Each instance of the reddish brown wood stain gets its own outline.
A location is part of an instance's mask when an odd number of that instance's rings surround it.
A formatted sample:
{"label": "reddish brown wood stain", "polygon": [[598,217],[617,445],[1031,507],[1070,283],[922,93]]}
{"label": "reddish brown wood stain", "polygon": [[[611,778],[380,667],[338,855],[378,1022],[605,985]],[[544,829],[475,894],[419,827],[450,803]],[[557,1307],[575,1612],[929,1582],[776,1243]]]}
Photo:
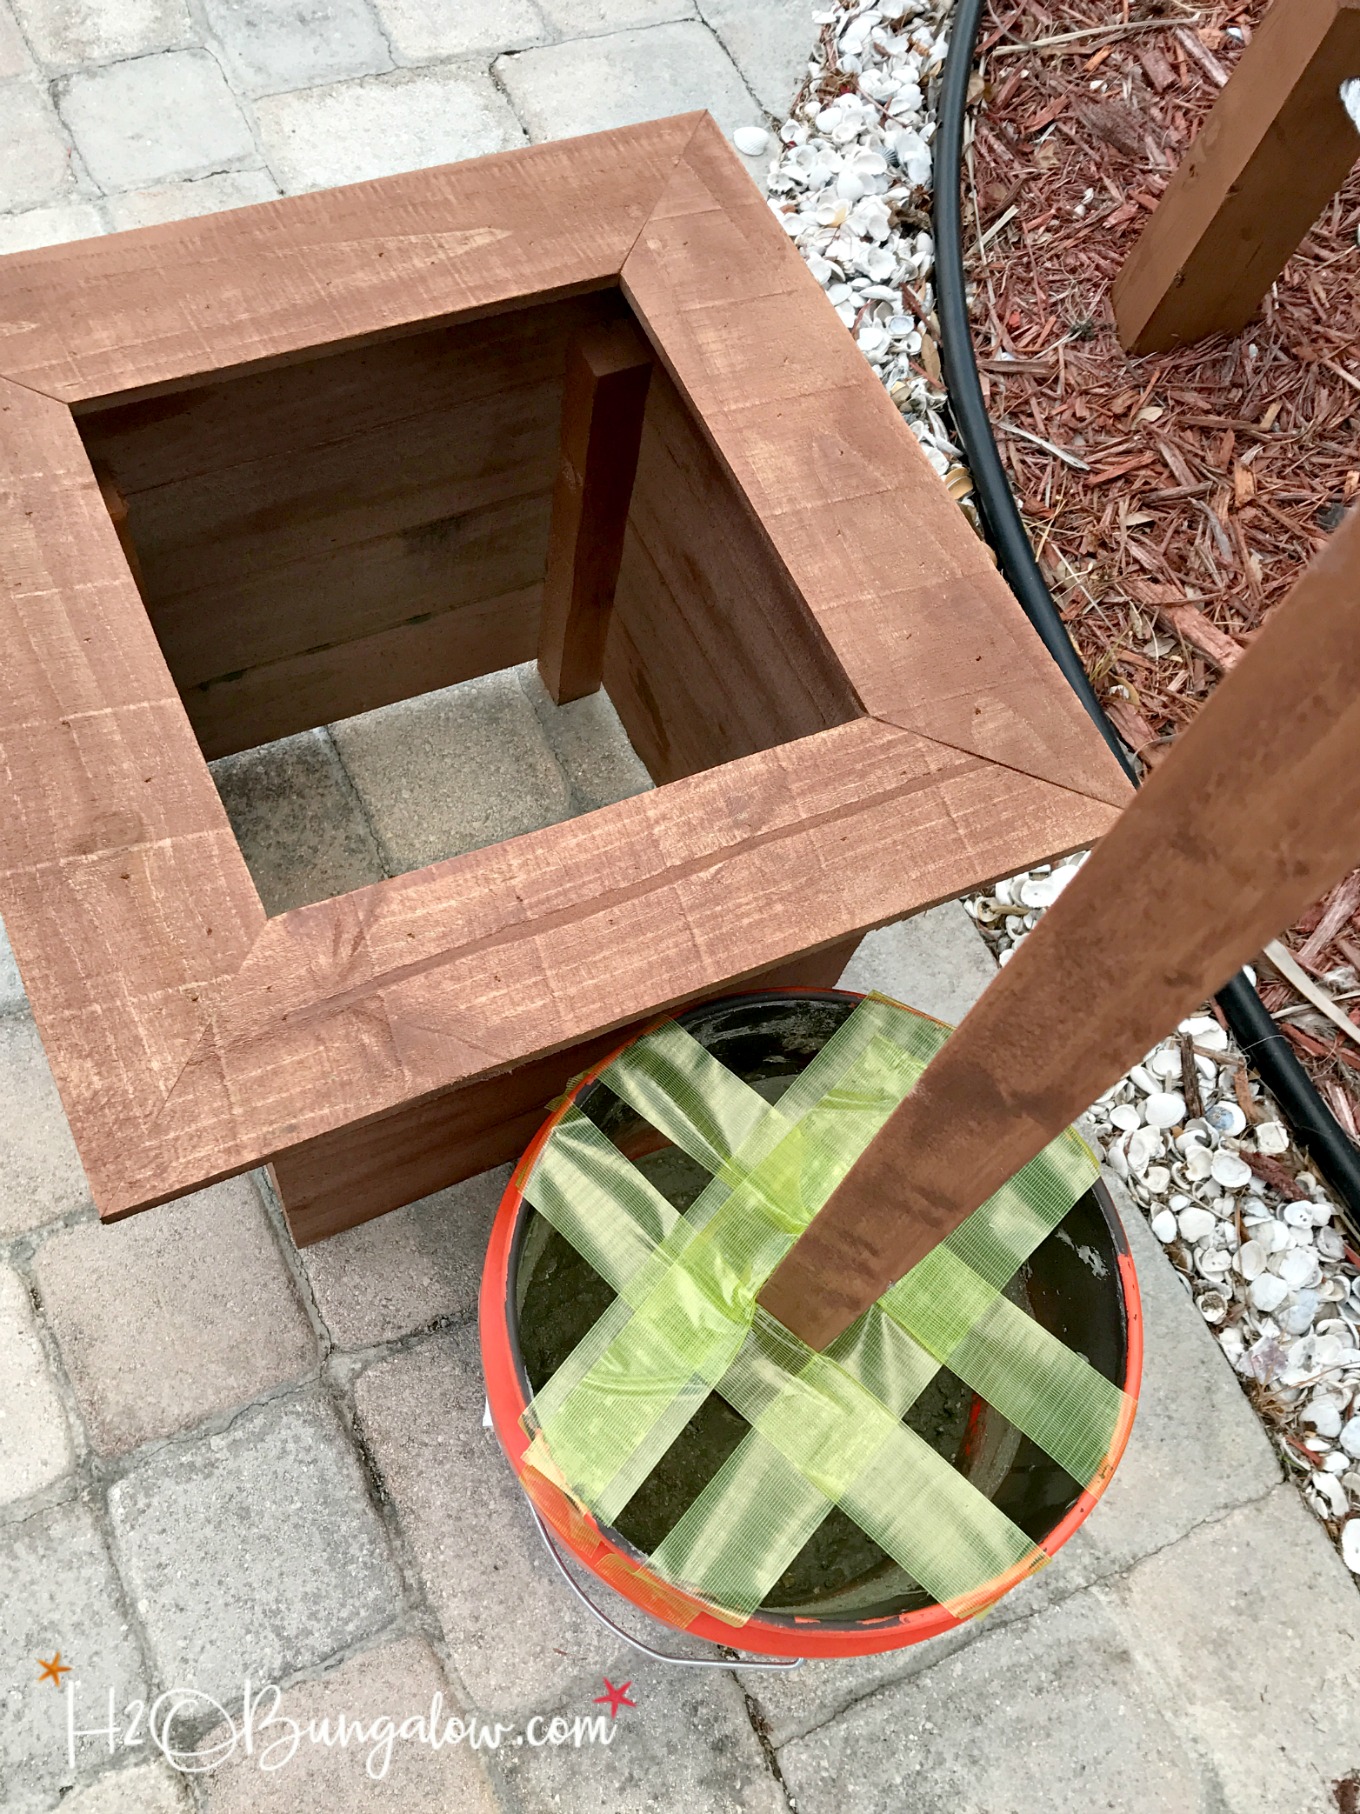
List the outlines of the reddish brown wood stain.
{"label": "reddish brown wood stain", "polygon": [[[510,1154],[547,1098],[611,1038],[657,1011],[761,977],[829,981],[862,931],[1101,836],[1125,801],[1124,781],[896,412],[711,120],[695,115],[0,260],[0,469],[11,506],[0,517],[0,754],[12,795],[0,832],[0,905],[100,1212],[113,1218],[271,1161],[300,1239],[317,1239]],[[656,353],[603,661],[605,683],[658,791],[413,874],[266,920],[203,757],[532,656],[538,643],[565,348],[572,334],[630,311]],[[90,463],[109,464],[143,568],[144,606]]]}

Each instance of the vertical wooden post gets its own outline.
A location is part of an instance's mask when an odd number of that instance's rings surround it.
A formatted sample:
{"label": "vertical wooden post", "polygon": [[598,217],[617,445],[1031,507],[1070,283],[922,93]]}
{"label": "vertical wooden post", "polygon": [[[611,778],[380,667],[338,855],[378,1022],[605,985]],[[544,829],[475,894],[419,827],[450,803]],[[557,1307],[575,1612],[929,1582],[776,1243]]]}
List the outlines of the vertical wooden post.
{"label": "vertical wooden post", "polygon": [[145,587],[139,557],[128,526],[128,507],[120,488],[111,474],[101,463],[96,462],[92,468],[106,509],[111,520],[127,563],[139,591],[145,598]]}
{"label": "vertical wooden post", "polygon": [[1360,0],[1274,0],[1115,282],[1112,295],[1120,343],[1135,355],[1161,351],[1219,332],[1235,334],[1245,327],[1286,262],[1360,155],[1360,138],[1340,98],[1341,83],[1360,76]]}
{"label": "vertical wooden post", "polygon": [[604,646],[622,552],[625,527],[635,476],[653,353],[632,321],[620,320],[585,329],[568,349],[563,400],[561,455],[554,492],[538,656],[540,675],[553,700],[560,705],[597,691],[601,683]]}

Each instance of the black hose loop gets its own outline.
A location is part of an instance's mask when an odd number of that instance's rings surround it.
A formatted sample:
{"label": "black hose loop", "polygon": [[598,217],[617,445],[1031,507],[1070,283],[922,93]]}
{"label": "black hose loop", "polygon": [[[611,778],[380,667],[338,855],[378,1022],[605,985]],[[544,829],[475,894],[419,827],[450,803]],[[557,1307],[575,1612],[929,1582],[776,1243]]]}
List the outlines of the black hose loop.
{"label": "black hose loop", "polygon": [[[993,435],[982,390],[968,309],[962,230],[963,148],[968,96],[984,0],[956,0],[942,80],[934,156],[934,220],[936,297],[941,340],[941,361],[952,416],[974,483],[978,508],[1001,569],[1027,617],[1129,778],[1137,785],[1137,771],[1099,701],[1036,560]],[[1341,1200],[1353,1238],[1360,1242],[1360,1154],[1315,1088],[1244,972],[1237,975],[1216,996],[1233,1036],[1280,1107],[1298,1141]]]}

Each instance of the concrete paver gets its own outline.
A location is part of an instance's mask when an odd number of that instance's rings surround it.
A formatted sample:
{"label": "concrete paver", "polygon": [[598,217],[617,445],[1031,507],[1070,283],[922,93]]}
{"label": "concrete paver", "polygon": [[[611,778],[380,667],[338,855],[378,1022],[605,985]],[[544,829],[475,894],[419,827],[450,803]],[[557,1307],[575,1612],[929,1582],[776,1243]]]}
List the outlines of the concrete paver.
{"label": "concrete paver", "polygon": [[610,1669],[623,1648],[570,1599],[543,1550],[525,1501],[491,1431],[483,1428],[484,1390],[474,1329],[461,1326],[371,1367],[355,1382],[355,1403],[361,1429],[394,1504],[461,1680],[478,1708],[503,1719],[542,1708],[578,1682]]}
{"label": "concrete paver", "polygon": [[39,1339],[26,1283],[14,1269],[0,1264],[0,1504],[24,1499],[59,1479],[73,1466],[74,1452],[64,1407]]}
{"label": "concrete paver", "polygon": [[264,169],[243,169],[111,196],[105,203],[111,226],[117,230],[159,224],[274,199],[280,190]]}
{"label": "concrete paver", "polygon": [[[600,1721],[596,1729],[607,1741],[519,1746],[505,1752],[504,1765],[511,1790],[526,1814],[673,1814],[701,1809],[706,1814],[789,1814],[787,1803],[762,1754],[736,1677],[724,1671],[671,1669],[639,1659],[626,1661],[622,1677],[611,1670],[610,1679],[620,1684],[627,1679],[634,1708],[620,1706],[615,1720],[594,1699],[602,1687],[598,1679],[561,1704],[559,1717],[573,1726],[580,1715]],[[535,1735],[543,1735],[550,1710],[545,1708]]]}
{"label": "concrete paver", "polygon": [[779,1764],[800,1814],[902,1814],[1071,1814],[1089,1814],[1092,1808],[1157,1810],[1159,1814],[1214,1814],[1227,1805],[1215,1799],[1212,1775],[1159,1706],[1157,1685],[1132,1651],[1122,1625],[1088,1592],[1065,1602],[1041,1618],[1021,1620],[989,1633],[933,1668],[870,1695],[833,1720],[778,1749]]}
{"label": "concrete paver", "polygon": [[117,1453],[194,1426],[210,1416],[249,1402],[265,1390],[301,1377],[316,1366],[315,1342],[251,1179],[244,1176],[108,1227],[88,1221],[46,1240],[35,1256],[35,1272],[50,1326],[54,1330],[92,1441],[102,1453]]}
{"label": "concrete paver", "polygon": [[40,1226],[90,1205],[88,1187],[34,1021],[26,1011],[0,1014],[0,1101],[4,1106],[4,1163],[0,1168],[0,1238]]}
{"label": "concrete paver", "polygon": [[495,71],[534,139],[563,138],[706,107],[728,133],[745,124],[759,123],[761,110],[731,59],[707,27],[698,20],[685,19],[640,30],[620,31],[506,55],[497,60]]}
{"label": "concrete paver", "polygon": [[401,62],[416,63],[435,58],[462,57],[522,48],[545,41],[551,35],[542,11],[532,0],[374,0],[391,46]]}
{"label": "concrete paver", "polygon": [[108,190],[128,189],[209,173],[234,163],[254,160],[257,154],[250,128],[215,59],[204,50],[196,48],[164,52],[81,70],[58,83],[59,110],[93,179]]}
{"label": "concrete paver", "polygon": [[262,97],[253,107],[266,160],[284,192],[293,194],[505,150],[525,140],[518,120],[489,76],[476,68],[451,65],[407,70],[326,86],[309,87]]}
{"label": "concrete paver", "polygon": [[512,1169],[508,1165],[480,1175],[300,1251],[319,1312],[335,1345],[345,1351],[398,1339],[443,1319],[465,1322],[475,1316],[482,1264],[491,1223]]}
{"label": "concrete paver", "polygon": [[70,155],[60,121],[45,92],[34,79],[20,75],[0,83],[0,212],[25,210],[53,202],[73,187]]}
{"label": "concrete paver", "polygon": [[332,1408],[312,1393],[254,1406],[216,1433],[150,1451],[109,1490],[109,1510],[119,1564],[142,1622],[161,1683],[210,1695],[227,1707],[240,1700],[245,1677],[260,1685],[315,1665],[389,1624],[401,1610],[400,1586],[381,1522],[370,1501],[361,1467]]}
{"label": "concrete paver", "polygon": [[1181,1541],[1156,1550],[1098,1591],[1125,1627],[1130,1644],[1152,1676],[1169,1722],[1181,1729],[1187,1744],[1212,1759],[1224,1806],[1236,1814],[1333,1814],[1343,1806],[1334,1785],[1360,1768],[1360,1626],[1354,1608],[1354,1582],[1317,1523],[1304,1511],[1294,1486],[1282,1483],[1263,1500],[1199,1526]]}
{"label": "concrete paver", "polygon": [[309,902],[323,900],[382,879],[385,867],[373,830],[326,730],[312,730],[218,760],[211,765],[214,780],[267,913],[274,915]]}
{"label": "concrete paver", "polygon": [[[89,1506],[73,1501],[34,1514],[0,1532],[0,1806],[9,1814],[26,1814],[55,1805],[63,1788],[108,1766],[106,1741],[76,1737],[73,1769],[69,1763],[66,1687],[70,1685],[76,1732],[98,1725],[112,1687],[117,1707],[145,1694],[146,1684],[139,1648],[97,1518]],[[39,1678],[40,1659],[50,1660],[58,1650],[74,1670],[61,1687]]]}
{"label": "concrete paver", "polygon": [[399,873],[561,821],[571,814],[570,786],[546,739],[531,704],[512,670],[503,670],[341,722],[331,727],[337,748],[372,824],[376,825],[390,873]]}
{"label": "concrete paver", "polygon": [[385,71],[393,66],[391,54],[368,0],[296,0],[284,7],[265,0],[203,0],[212,43],[219,53],[235,92],[252,96]]}
{"label": "concrete paver", "polygon": [[[209,1814],[298,1814],[298,1810],[326,1810],[326,1814],[361,1814],[370,1809],[400,1810],[403,1814],[496,1814],[498,1804],[477,1752],[468,1741],[455,1742],[446,1722],[460,1718],[457,1702],[432,1650],[420,1639],[409,1638],[363,1651],[319,1679],[286,1688],[268,1726],[262,1727],[254,1756],[237,1747],[228,1761],[204,1778],[204,1802]],[[417,1737],[386,1739],[385,1719],[399,1729],[410,1720],[429,1719],[437,1697],[441,1716],[433,1723],[444,1743],[439,1748]],[[221,1728],[204,1740],[204,1751],[230,1736]],[[312,1742],[311,1732],[325,1729],[331,1741]],[[341,1740],[342,1720],[348,1737]]]}
{"label": "concrete paver", "polygon": [[29,209],[18,215],[0,215],[0,255],[97,236],[103,232],[104,224],[97,207],[91,202],[76,201]]}
{"label": "concrete paver", "polygon": [[49,71],[77,69],[85,65],[109,62],[191,44],[195,34],[186,0],[13,0],[14,12],[35,55]]}

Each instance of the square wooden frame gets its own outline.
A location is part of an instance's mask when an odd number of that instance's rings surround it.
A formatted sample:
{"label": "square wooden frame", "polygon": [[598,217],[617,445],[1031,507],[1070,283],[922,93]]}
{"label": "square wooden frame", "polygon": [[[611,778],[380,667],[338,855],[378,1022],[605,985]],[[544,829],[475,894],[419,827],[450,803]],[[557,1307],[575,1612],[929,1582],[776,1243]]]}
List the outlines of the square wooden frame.
{"label": "square wooden frame", "polygon": [[[1099,837],[1126,799],[1124,779],[777,221],[707,115],[693,115],[0,260],[0,626],[0,743],[8,794],[0,824],[0,905],[100,1214],[115,1218],[268,1161],[301,1241],[364,1219],[515,1153],[564,1079],[647,1015],[749,978],[830,976],[862,932]],[[267,920],[106,509],[75,420],[84,411],[529,304],[619,289],[803,604],[845,685],[841,721],[559,825]]]}

